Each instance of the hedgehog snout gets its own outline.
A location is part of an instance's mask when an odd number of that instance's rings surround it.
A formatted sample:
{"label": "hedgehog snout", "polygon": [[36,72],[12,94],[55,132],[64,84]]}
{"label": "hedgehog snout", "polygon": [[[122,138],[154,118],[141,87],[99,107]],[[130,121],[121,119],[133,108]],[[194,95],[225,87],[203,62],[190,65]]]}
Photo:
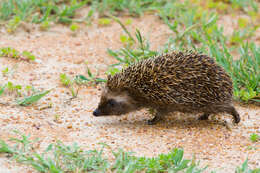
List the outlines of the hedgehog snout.
{"label": "hedgehog snout", "polygon": [[94,116],[100,116],[101,114],[101,112],[98,108],[94,110],[93,113]]}

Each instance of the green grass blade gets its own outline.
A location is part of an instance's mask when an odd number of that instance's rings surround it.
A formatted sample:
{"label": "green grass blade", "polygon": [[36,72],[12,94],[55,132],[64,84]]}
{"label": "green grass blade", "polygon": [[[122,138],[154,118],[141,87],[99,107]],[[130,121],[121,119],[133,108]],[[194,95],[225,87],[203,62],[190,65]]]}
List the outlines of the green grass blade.
{"label": "green grass blade", "polygon": [[135,42],[134,38],[132,36],[123,23],[116,17],[110,15],[109,17],[110,17],[120,25],[126,33],[131,40]]}
{"label": "green grass blade", "polygon": [[0,141],[0,153],[14,153],[14,152],[5,141],[1,140]]}
{"label": "green grass blade", "polygon": [[34,94],[34,95],[27,97],[24,98],[18,101],[17,100],[17,104],[23,106],[27,106],[35,102],[36,102],[49,93],[51,90],[47,90],[47,91],[42,92]]}
{"label": "green grass blade", "polygon": [[5,84],[2,88],[1,86],[0,92],[0,96],[3,94],[6,87],[6,86]]}
{"label": "green grass blade", "polygon": [[119,61],[123,63],[126,61],[124,60],[118,56],[118,54],[110,49],[107,49],[108,54],[112,56],[118,60]]}

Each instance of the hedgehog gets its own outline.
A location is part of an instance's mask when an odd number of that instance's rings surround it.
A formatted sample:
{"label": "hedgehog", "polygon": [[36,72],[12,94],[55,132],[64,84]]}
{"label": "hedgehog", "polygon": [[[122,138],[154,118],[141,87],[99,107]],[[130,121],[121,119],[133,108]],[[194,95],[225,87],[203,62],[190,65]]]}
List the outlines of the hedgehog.
{"label": "hedgehog", "polygon": [[193,52],[173,52],[159,55],[134,63],[113,76],[108,75],[106,84],[102,89],[101,97],[98,106],[93,112],[93,116],[120,115],[145,108],[155,110],[154,117],[147,121],[149,125],[155,124],[162,119],[166,115],[171,112],[194,113],[201,113],[198,120],[207,120],[211,114],[226,113],[232,115],[235,123],[240,123],[240,116],[232,104],[233,88],[231,79],[224,69],[215,62],[214,59],[206,55]]}

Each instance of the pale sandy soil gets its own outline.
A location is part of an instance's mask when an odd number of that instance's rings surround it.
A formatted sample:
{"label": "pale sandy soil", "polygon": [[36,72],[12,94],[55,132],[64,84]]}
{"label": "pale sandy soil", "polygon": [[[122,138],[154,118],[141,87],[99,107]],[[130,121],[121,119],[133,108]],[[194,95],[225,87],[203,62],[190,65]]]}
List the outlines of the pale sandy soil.
{"label": "pale sandy soil", "polygon": [[[67,144],[75,142],[87,149],[99,148],[98,142],[104,142],[110,145],[113,149],[120,148],[129,151],[133,151],[139,156],[155,156],[160,153],[165,153],[176,147],[184,148],[186,158],[191,158],[193,154],[201,161],[201,165],[209,165],[208,173],[213,169],[219,172],[233,172],[236,166],[241,164],[248,157],[251,168],[260,167],[260,143],[252,143],[249,139],[250,133],[260,133],[260,108],[252,105],[235,105],[242,118],[241,124],[235,126],[231,125],[231,130],[222,124],[224,119],[231,123],[231,116],[216,115],[219,121],[198,121],[195,115],[174,114],[168,117],[165,121],[151,127],[145,123],[151,116],[145,111],[135,112],[119,117],[105,117],[97,118],[92,116],[92,112],[98,104],[100,92],[99,87],[85,87],[80,90],[78,98],[72,100],[71,104],[65,103],[71,96],[68,89],[63,87],[58,79],[61,72],[73,76],[77,74],[86,75],[85,61],[89,61],[89,66],[93,72],[98,68],[103,78],[107,65],[117,62],[106,53],[106,48],[117,49],[123,46],[120,42],[120,35],[124,34],[120,26],[116,22],[106,27],[99,27],[95,24],[89,27],[83,27],[76,37],[72,36],[70,30],[66,27],[59,25],[53,26],[48,32],[39,32],[35,26],[30,33],[19,31],[14,35],[7,35],[4,30],[0,30],[0,47],[12,47],[21,51],[25,50],[30,51],[36,56],[38,62],[25,62],[8,58],[0,58],[0,69],[7,67],[14,70],[13,74],[6,77],[1,76],[0,83],[11,81],[17,84],[34,86],[43,89],[54,89],[34,106],[24,107],[12,105],[6,106],[0,104],[0,138],[5,140],[14,135],[11,131],[16,129],[25,134],[31,134],[32,138],[39,137],[39,149],[45,148],[49,143],[60,140]],[[133,23],[127,26],[132,33],[137,27],[151,43],[152,49],[158,49],[167,39],[171,32],[159,19],[153,16],[147,15],[142,18],[133,19]],[[31,168],[20,165],[4,157],[0,157],[0,173],[33,172]],[[0,101],[13,103],[14,96],[5,95]],[[53,102],[53,107],[49,109],[39,110],[39,108]],[[55,115],[60,115],[60,121],[55,121]],[[248,146],[252,146],[256,149],[250,150]]]}

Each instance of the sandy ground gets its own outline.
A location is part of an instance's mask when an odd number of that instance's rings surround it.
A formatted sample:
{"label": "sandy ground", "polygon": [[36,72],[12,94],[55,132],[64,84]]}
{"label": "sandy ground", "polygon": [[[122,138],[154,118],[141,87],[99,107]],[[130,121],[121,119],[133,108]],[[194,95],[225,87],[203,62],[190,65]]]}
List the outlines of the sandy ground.
{"label": "sandy ground", "polygon": [[[146,125],[146,121],[151,117],[145,110],[118,117],[103,117],[97,118],[92,116],[92,112],[98,104],[100,92],[100,87],[85,87],[80,90],[78,98],[72,100],[70,104],[66,102],[71,96],[68,89],[62,86],[59,80],[60,73],[65,73],[73,76],[79,74],[86,75],[86,67],[83,63],[87,60],[92,71],[99,69],[100,73],[104,75],[107,65],[117,62],[106,53],[106,48],[117,49],[123,46],[120,42],[120,35],[124,34],[120,26],[116,22],[106,27],[98,27],[95,23],[89,27],[82,27],[75,38],[68,28],[60,25],[53,26],[48,32],[39,32],[37,27],[33,26],[30,32],[19,31],[14,35],[9,35],[5,33],[4,29],[0,30],[0,47],[12,47],[20,51],[27,50],[35,54],[38,62],[28,62],[6,58],[0,58],[0,69],[7,67],[13,70],[13,74],[6,76],[1,76],[0,83],[11,81],[17,84],[34,86],[43,89],[53,89],[50,93],[36,104],[26,107],[11,105],[0,105],[0,138],[5,140],[14,135],[11,131],[16,129],[25,134],[31,134],[32,138],[39,137],[39,148],[45,148],[49,143],[60,140],[67,144],[75,142],[87,149],[99,148],[98,142],[105,142],[115,149],[120,148],[129,151],[133,151],[139,156],[155,156],[160,153],[165,153],[176,147],[184,148],[186,158],[191,158],[193,154],[201,161],[201,165],[209,165],[208,173],[213,169],[219,172],[233,172],[236,166],[241,164],[248,157],[251,168],[260,167],[260,143],[252,143],[249,139],[250,133],[260,133],[260,108],[252,105],[235,105],[241,116],[242,121],[238,126],[231,125],[231,131],[221,122],[225,119],[231,124],[231,116],[226,116],[217,115],[218,121],[197,121],[197,115],[187,115],[176,113],[167,117],[165,121],[153,126]],[[167,27],[157,17],[147,15],[140,19],[134,19],[132,24],[127,26],[131,32],[135,32],[135,28],[139,28],[146,38],[150,38],[152,49],[159,49],[171,33]],[[0,173],[33,172],[31,168],[20,165],[4,157],[0,157]],[[13,103],[14,96],[5,95],[0,101]],[[54,104],[52,108],[42,110],[38,109],[50,103]],[[54,120],[59,115],[59,121]],[[250,150],[250,146],[256,148]]]}

